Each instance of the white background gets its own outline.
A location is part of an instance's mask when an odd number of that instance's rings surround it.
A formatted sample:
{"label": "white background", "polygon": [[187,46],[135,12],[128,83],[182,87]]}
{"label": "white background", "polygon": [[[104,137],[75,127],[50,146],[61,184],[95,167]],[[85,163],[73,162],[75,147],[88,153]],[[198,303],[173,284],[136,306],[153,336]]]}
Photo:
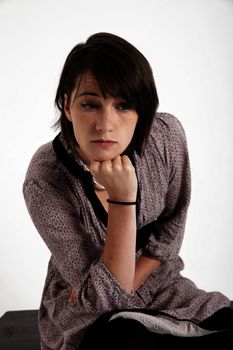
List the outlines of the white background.
{"label": "white background", "polygon": [[233,132],[233,0],[120,0],[116,1],[106,0],[90,1],[60,0],[0,0],[0,117],[1,135],[0,155],[1,159],[0,184],[0,316],[7,310],[38,309],[50,254],[36,231],[27,212],[22,194],[22,186],[29,161],[38,146],[52,139],[55,135],[51,129],[55,116],[53,102],[60,73],[65,59],[72,47],[93,33],[103,31],[115,33],[128,40],[144,53],[153,69],[160,99],[160,110],[177,115],[185,128],[189,147],[192,172],[192,197],[186,229],[186,233],[181,252],[186,266],[183,274],[191,279],[201,288],[209,291],[218,290],[233,298],[233,198]]}

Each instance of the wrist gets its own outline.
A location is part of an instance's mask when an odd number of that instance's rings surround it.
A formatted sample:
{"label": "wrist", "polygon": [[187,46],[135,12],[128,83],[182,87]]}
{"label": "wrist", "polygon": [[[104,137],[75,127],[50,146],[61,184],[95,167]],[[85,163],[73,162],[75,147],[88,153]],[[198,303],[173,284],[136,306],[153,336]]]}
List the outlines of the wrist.
{"label": "wrist", "polygon": [[108,193],[109,200],[113,201],[126,202],[136,202],[137,196],[137,194],[120,194]]}

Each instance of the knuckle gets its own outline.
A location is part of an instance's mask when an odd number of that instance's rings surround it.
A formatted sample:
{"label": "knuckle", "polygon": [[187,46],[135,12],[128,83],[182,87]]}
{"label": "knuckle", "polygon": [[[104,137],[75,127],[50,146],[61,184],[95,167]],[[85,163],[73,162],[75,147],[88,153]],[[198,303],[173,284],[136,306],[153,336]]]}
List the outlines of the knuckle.
{"label": "knuckle", "polygon": [[133,172],[132,171],[132,166],[128,164],[127,163],[124,167],[125,170],[129,173]]}
{"label": "knuckle", "polygon": [[112,168],[111,164],[106,164],[106,163],[102,165],[100,169],[101,173],[104,174],[109,175],[111,173],[112,169]]}
{"label": "knuckle", "polygon": [[118,172],[122,170],[122,165],[118,163],[114,163],[116,164],[113,164],[113,169]]}
{"label": "knuckle", "polygon": [[126,155],[122,155],[121,159],[123,160],[121,161],[127,162],[131,161],[130,160],[128,156]]}

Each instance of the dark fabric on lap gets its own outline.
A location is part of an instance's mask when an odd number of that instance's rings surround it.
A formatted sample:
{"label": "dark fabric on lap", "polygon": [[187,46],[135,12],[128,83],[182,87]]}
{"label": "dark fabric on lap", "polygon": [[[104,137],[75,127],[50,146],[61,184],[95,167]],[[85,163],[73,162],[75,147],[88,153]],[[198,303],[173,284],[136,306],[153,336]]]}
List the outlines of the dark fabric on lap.
{"label": "dark fabric on lap", "polygon": [[218,330],[231,329],[233,332],[233,309],[230,307],[226,307],[219,310],[212,315],[208,318],[203,321],[198,325],[201,327],[210,330]]}
{"label": "dark fabric on lap", "polygon": [[213,315],[198,325],[203,328],[211,330],[223,330],[223,331],[199,337],[180,337],[167,334],[162,335],[148,331],[144,325],[135,320],[119,318],[109,322],[108,321],[114,312],[103,315],[90,327],[88,332],[84,338],[82,343],[77,350],[99,349],[104,350],[110,349],[113,350],[124,350],[128,349],[141,350],[153,350],[158,349],[158,346],[165,348],[169,346],[179,346],[179,349],[187,349],[188,346],[194,345],[203,347],[206,346],[222,346],[223,343],[233,340],[233,309],[229,308],[224,308],[219,310]]}
{"label": "dark fabric on lap", "polygon": [[117,319],[105,324],[101,329],[94,328],[87,334],[78,350],[100,349],[103,350],[127,350],[132,349],[143,350],[149,348],[150,342],[147,329],[137,321],[133,320],[121,319]]}
{"label": "dark fabric on lap", "polygon": [[131,349],[136,350],[157,350],[159,345],[164,349],[171,347],[173,348],[185,349],[189,346],[196,345],[202,348],[206,347],[207,348],[211,346],[216,347],[228,343],[230,349],[232,345],[233,335],[232,331],[224,331],[205,336],[195,337],[179,337],[166,334],[163,335],[150,332],[142,325],[138,321],[122,319],[118,319],[109,323],[102,328],[100,333],[97,332],[89,333],[88,337],[85,337],[85,341],[79,346],[77,350],[87,350],[91,349],[106,350],[127,350]]}

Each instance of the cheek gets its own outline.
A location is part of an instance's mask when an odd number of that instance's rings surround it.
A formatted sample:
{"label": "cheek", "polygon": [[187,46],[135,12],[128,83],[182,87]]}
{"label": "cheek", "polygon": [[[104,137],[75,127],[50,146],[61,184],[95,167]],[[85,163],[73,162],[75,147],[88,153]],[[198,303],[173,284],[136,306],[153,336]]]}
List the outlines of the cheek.
{"label": "cheek", "polygon": [[133,139],[131,138],[133,138],[136,126],[134,123],[130,123],[132,124],[125,126],[124,131],[122,134],[123,139],[126,145],[127,144]]}
{"label": "cheek", "polygon": [[137,122],[135,121],[131,123],[130,128],[130,132],[133,137],[133,135],[134,134],[137,124]]}
{"label": "cheek", "polygon": [[76,141],[78,144],[81,140],[82,130],[79,124],[80,123],[73,123],[73,129]]}
{"label": "cheek", "polygon": [[75,134],[75,135],[80,136],[81,136],[84,130],[85,130],[85,126],[77,117],[75,121],[73,121],[73,127]]}
{"label": "cheek", "polygon": [[74,123],[73,124],[73,128],[75,136],[77,143],[79,143],[80,147],[83,145],[85,145],[88,139],[89,139],[93,132],[91,130],[91,125],[88,125],[91,123],[83,122],[82,120],[78,120]]}

